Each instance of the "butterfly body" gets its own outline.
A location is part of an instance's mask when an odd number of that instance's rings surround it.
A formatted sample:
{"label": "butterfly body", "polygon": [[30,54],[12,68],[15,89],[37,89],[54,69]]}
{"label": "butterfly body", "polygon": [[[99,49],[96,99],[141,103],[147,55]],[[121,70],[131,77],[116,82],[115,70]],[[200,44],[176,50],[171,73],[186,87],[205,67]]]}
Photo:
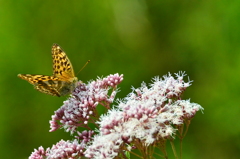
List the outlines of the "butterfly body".
{"label": "butterfly body", "polygon": [[52,47],[53,70],[53,75],[51,76],[40,75],[24,74],[19,74],[18,77],[27,81],[33,85],[35,89],[43,93],[48,94],[55,96],[62,96],[66,95],[70,93],[76,88],[78,79],[75,76],[74,71],[72,65],[65,52],[61,49],[59,45],[55,44]]}

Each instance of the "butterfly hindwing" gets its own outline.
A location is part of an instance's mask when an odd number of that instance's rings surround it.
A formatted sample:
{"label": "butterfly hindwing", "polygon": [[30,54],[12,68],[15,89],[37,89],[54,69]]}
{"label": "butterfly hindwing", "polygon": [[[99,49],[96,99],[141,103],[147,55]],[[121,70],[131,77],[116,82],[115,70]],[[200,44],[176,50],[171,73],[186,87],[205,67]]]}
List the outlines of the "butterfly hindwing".
{"label": "butterfly hindwing", "polygon": [[57,78],[52,76],[39,75],[23,74],[19,74],[18,77],[25,80],[34,85],[34,88],[39,91],[43,93],[49,94],[55,96],[60,96],[59,89],[61,85],[59,85],[59,83],[63,83]]}

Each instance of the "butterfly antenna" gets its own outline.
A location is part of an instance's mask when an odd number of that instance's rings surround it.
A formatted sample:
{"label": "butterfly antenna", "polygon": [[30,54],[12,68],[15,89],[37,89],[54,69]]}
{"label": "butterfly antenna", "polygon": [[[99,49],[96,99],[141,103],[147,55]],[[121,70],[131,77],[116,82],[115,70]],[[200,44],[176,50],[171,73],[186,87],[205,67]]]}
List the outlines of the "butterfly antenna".
{"label": "butterfly antenna", "polygon": [[79,70],[77,74],[82,71],[85,67],[90,61],[89,59],[84,66]]}

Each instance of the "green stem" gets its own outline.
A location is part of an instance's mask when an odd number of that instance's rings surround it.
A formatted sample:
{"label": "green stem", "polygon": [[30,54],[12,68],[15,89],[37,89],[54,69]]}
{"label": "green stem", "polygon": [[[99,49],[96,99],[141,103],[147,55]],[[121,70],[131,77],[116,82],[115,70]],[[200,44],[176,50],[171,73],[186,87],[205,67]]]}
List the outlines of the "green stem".
{"label": "green stem", "polygon": [[173,142],[171,139],[170,141],[172,148],[175,158],[176,159],[178,159],[177,153]]}
{"label": "green stem", "polygon": [[181,137],[180,142],[180,159],[182,159],[182,146],[183,148],[182,144],[183,142],[181,141],[183,141]]}
{"label": "green stem", "polygon": [[143,157],[131,151],[129,151],[130,153],[142,159],[143,159]]}
{"label": "green stem", "polygon": [[188,131],[189,126],[191,122],[191,120],[188,120],[184,123],[186,123],[186,128],[185,132],[183,136],[183,139],[185,137]]}

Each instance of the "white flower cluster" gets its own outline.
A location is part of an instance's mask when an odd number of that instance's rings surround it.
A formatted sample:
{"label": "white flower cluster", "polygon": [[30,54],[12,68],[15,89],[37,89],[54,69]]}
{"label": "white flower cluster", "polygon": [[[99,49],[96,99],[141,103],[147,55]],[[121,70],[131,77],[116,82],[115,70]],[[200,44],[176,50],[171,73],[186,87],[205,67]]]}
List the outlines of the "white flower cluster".
{"label": "white flower cluster", "polygon": [[176,131],[173,125],[179,125],[183,124],[184,120],[188,119],[190,120],[195,115],[198,110],[204,110],[201,106],[195,103],[192,103],[188,100],[181,100],[181,96],[184,90],[191,85],[191,81],[187,82],[183,82],[184,73],[178,73],[176,79],[170,74],[162,79],[156,77],[149,89],[144,82],[141,87],[137,89],[133,89],[133,92],[128,95],[124,100],[119,102],[118,106],[114,109],[108,112],[108,114],[102,116],[99,122],[99,135],[95,137],[92,143],[84,153],[86,157],[95,158],[113,158],[118,155],[119,149],[122,146],[126,146],[130,143],[134,145],[136,140],[140,140],[143,144],[148,146],[162,138],[173,138]]}

